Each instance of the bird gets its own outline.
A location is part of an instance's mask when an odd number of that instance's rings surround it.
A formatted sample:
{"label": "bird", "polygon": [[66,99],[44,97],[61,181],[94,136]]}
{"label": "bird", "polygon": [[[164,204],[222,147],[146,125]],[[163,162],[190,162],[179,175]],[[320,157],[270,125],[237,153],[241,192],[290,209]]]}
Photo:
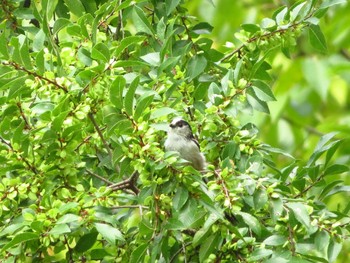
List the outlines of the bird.
{"label": "bird", "polygon": [[190,124],[184,120],[180,117],[175,117],[172,121],[169,126],[166,140],[164,144],[166,151],[175,151],[179,153],[180,157],[190,162],[191,164],[196,170],[201,171],[205,170],[206,166],[206,161],[205,157],[201,151],[200,152],[200,147],[198,142],[195,138],[192,131]]}

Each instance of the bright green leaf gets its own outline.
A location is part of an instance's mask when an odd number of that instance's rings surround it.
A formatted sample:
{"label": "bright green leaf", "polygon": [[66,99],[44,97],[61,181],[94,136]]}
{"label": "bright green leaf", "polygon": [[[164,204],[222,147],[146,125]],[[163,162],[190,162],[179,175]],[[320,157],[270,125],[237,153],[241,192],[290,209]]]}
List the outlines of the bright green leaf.
{"label": "bright green leaf", "polygon": [[138,31],[139,32],[143,32],[150,35],[154,35],[154,31],[143,10],[139,7],[135,5],[133,9],[133,11],[132,15],[135,26]]}
{"label": "bright green leaf", "polygon": [[310,227],[310,218],[307,209],[304,204],[300,203],[287,203],[286,205],[290,208],[294,215],[296,219],[306,227],[306,229],[309,229]]}
{"label": "bright green leaf", "polygon": [[123,103],[123,91],[125,87],[126,83],[126,81],[123,76],[117,76],[115,80],[112,83],[110,87],[110,100],[117,109],[122,109]]}
{"label": "bright green leaf", "polygon": [[122,233],[117,229],[109,225],[100,223],[95,223],[95,226],[97,230],[103,237],[106,240],[112,245],[114,245],[116,244],[116,240],[121,241],[125,241],[125,240]]}
{"label": "bright green leaf", "polygon": [[90,249],[95,243],[97,239],[98,233],[99,232],[93,231],[82,236],[78,241],[75,247],[74,246],[74,250],[78,252],[78,253],[82,253]]}
{"label": "bright green leaf", "polygon": [[242,212],[236,212],[237,215],[241,216],[245,224],[249,226],[254,233],[259,236],[261,235],[261,226],[259,222],[255,217],[248,213]]}
{"label": "bright green leaf", "polygon": [[126,93],[124,100],[124,106],[126,113],[130,116],[134,115],[133,114],[134,98],[135,92],[138,86],[139,82],[139,77],[136,77],[132,82],[129,87]]}
{"label": "bright green leaf", "polygon": [[28,232],[24,232],[26,233],[20,233],[14,236],[14,238],[5,245],[1,250],[2,251],[4,251],[17,245],[23,242],[39,239],[39,235],[36,233]]}
{"label": "bright green leaf", "polygon": [[196,55],[192,57],[191,57],[188,63],[187,68],[187,75],[191,80],[193,79],[203,72],[207,65],[207,61],[203,55]]}
{"label": "bright green leaf", "polygon": [[108,48],[105,44],[101,43],[97,43],[92,49],[91,57],[94,59],[101,60],[106,63],[110,60],[110,52]]}
{"label": "bright green leaf", "polygon": [[327,52],[327,46],[325,38],[319,26],[317,25],[311,24],[308,31],[309,33],[309,39],[311,46],[320,52],[325,53]]}

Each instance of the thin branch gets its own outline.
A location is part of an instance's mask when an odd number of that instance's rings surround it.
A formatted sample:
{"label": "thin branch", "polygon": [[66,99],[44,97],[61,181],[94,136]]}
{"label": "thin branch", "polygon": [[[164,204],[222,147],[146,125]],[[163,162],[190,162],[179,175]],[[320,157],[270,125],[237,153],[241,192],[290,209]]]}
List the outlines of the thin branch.
{"label": "thin branch", "polygon": [[116,58],[113,58],[106,67],[103,72],[100,73],[94,76],[92,80],[88,83],[87,83],[80,93],[81,94],[82,94],[87,92],[89,88],[91,83],[96,83],[98,78],[101,76],[103,76],[106,72],[107,70],[111,69],[116,61]]}
{"label": "thin branch", "polygon": [[24,162],[27,166],[33,173],[38,174],[39,172],[34,165],[33,165],[16,150],[15,150],[10,142],[8,142],[1,137],[0,136],[0,141],[8,147],[9,147],[10,150],[15,153],[19,155],[19,159]]}
{"label": "thin branch", "polygon": [[[289,30],[289,29],[294,28],[300,24],[302,23],[302,21],[291,25],[287,28],[283,29],[279,29],[271,32],[266,33],[262,35],[252,37],[247,40],[246,43],[243,44],[231,52],[226,55],[221,59],[220,58],[219,62],[222,62],[230,58],[236,54],[238,53],[238,57],[241,57],[241,54],[243,50],[246,46],[248,44],[257,41],[261,39],[268,38],[278,33],[283,34]],[[305,20],[311,16],[311,15],[307,17],[306,16]]]}
{"label": "thin branch", "polygon": [[35,72],[30,71],[25,68],[14,62],[2,62],[3,65],[9,66],[13,66],[15,69],[20,70],[25,72],[29,75],[31,75],[38,78],[43,80],[57,87],[62,90],[66,93],[68,93],[68,89],[66,87],[61,85],[56,82],[38,74]]}
{"label": "thin branch", "polygon": [[88,136],[76,147],[74,151],[80,150],[78,149],[84,144],[88,142],[92,137],[90,134],[89,136]]}
{"label": "thin branch", "polygon": [[112,152],[110,148],[103,135],[102,131],[99,127],[94,117],[93,113],[89,112],[91,113],[88,113],[88,117],[89,117],[93,125],[99,136],[111,159],[112,159]]}
{"label": "thin branch", "polygon": [[117,183],[114,183],[103,177],[93,172],[88,169],[86,169],[87,173],[95,177],[108,184],[109,188],[110,188],[114,191],[119,190],[130,190],[135,194],[137,195],[140,191],[136,186],[138,177],[139,177],[139,173],[136,171],[127,179]]}
{"label": "thin branch", "polygon": [[[117,26],[116,31],[116,40],[119,40],[119,36],[121,32],[121,39],[124,39],[124,30],[123,19],[123,15],[122,10],[119,10],[119,17]],[[121,4],[122,0],[119,0],[119,5]]]}
{"label": "thin branch", "polygon": [[148,206],[136,205],[120,205],[122,206],[118,206],[110,207],[110,209],[118,209],[131,208],[129,209],[136,208],[140,208],[149,210],[150,208]]}
{"label": "thin branch", "polygon": [[290,248],[291,251],[293,256],[295,256],[296,252],[295,242],[294,240],[293,233],[294,235],[293,230],[290,224],[288,224],[288,226],[289,238],[288,236],[289,242],[291,247]]}
{"label": "thin branch", "polygon": [[8,147],[13,151],[14,151],[13,147],[12,147],[11,143],[8,142],[1,137],[0,136],[0,141]]}
{"label": "thin branch", "polygon": [[113,185],[113,182],[112,182],[105,178],[87,169],[86,170],[89,175],[90,173],[90,175],[95,177],[101,180],[109,185]]}
{"label": "thin branch", "polygon": [[315,181],[307,187],[303,189],[300,193],[294,196],[294,198],[298,198],[302,196],[307,192],[319,182],[324,178],[324,173],[320,173],[322,174],[315,180],[317,181]]}
{"label": "thin branch", "polygon": [[184,251],[185,253],[185,248],[193,243],[191,242],[187,242],[189,243],[183,244],[183,245],[179,250],[175,252],[175,253],[170,260],[170,263],[174,262],[174,261],[178,255],[179,253],[180,255],[181,251]]}
{"label": "thin branch", "polygon": [[17,105],[20,111],[20,114],[25,123],[26,129],[30,129],[31,130],[32,128],[26,117],[24,113],[20,102],[17,102]]}
{"label": "thin branch", "polygon": [[139,174],[136,170],[129,178],[123,181],[109,186],[112,190],[116,191],[117,190],[123,190],[128,189],[130,190],[137,195],[140,191],[137,187],[136,185]]}

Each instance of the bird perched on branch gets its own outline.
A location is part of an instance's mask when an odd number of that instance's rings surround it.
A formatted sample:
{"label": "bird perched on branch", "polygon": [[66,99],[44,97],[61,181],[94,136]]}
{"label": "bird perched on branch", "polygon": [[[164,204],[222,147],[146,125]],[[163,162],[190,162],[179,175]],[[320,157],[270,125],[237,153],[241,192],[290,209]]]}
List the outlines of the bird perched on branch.
{"label": "bird perched on branch", "polygon": [[167,138],[165,142],[165,149],[168,151],[175,151],[179,153],[182,158],[190,162],[194,168],[200,171],[204,170],[206,167],[206,160],[204,156],[200,151],[200,147],[198,142],[193,135],[192,130],[188,122],[187,122],[180,117],[176,118],[170,123]]}

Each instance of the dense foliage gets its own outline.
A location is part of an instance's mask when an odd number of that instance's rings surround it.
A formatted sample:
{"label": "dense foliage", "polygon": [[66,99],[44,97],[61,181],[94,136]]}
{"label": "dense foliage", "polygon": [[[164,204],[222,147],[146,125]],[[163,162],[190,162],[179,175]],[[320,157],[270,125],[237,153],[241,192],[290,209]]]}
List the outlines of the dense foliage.
{"label": "dense foliage", "polygon": [[[325,199],[340,192],[349,192],[350,188],[340,180],[327,180],[329,176],[349,172],[346,165],[335,163],[332,158],[343,140],[334,132],[323,135],[309,158],[299,163],[291,155],[258,140],[258,128],[252,123],[241,125],[237,116],[244,112],[259,111],[269,113],[268,103],[276,99],[270,86],[275,80],[269,72],[271,65],[278,54],[291,58],[300,34],[307,33],[311,45],[317,52],[326,52],[328,46],[318,23],[330,8],[344,1],[305,1],[278,8],[270,18],[263,18],[259,24],[243,24],[233,40],[224,47],[217,48],[211,36],[213,27],[206,22],[199,22],[186,9],[186,1],[104,0],[87,1],[73,0],[15,1],[7,0],[1,2],[0,47],[0,174],[1,222],[0,245],[2,262],[27,261],[62,262],[71,261],[144,262],[334,262],[340,252],[344,238],[348,237],[350,205],[331,210],[324,204]],[[182,116],[190,122],[209,163],[208,170],[203,174],[190,167],[173,152],[164,152],[163,145],[168,124],[174,116]],[[282,166],[274,160],[276,156],[288,165]]]}

